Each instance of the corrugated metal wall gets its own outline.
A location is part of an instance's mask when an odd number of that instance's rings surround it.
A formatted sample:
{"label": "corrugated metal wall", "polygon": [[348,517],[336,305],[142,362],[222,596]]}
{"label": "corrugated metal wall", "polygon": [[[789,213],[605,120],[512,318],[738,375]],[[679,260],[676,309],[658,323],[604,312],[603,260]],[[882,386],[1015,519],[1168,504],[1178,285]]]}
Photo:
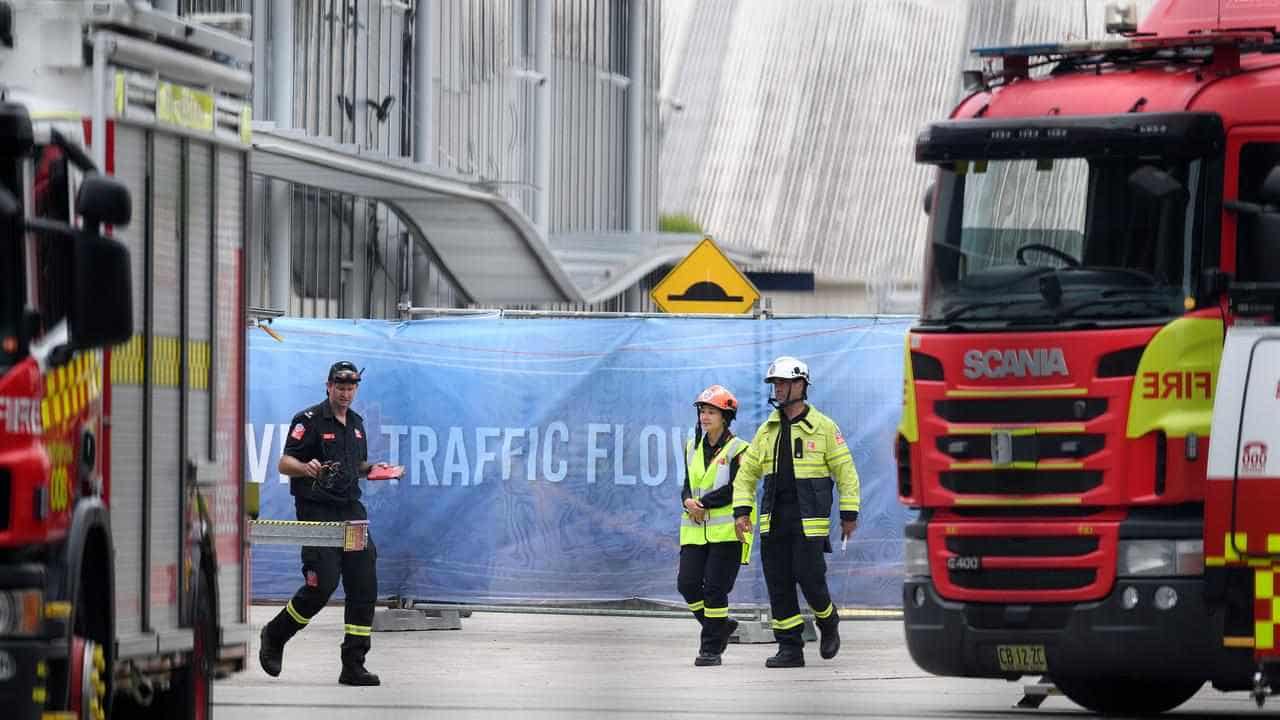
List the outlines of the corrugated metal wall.
{"label": "corrugated metal wall", "polygon": [[[533,133],[536,41],[533,3],[529,0],[443,0],[432,4],[437,31],[433,161],[444,168],[497,183],[512,203],[532,217],[534,200]],[[552,173],[549,232],[624,229],[626,212],[626,144],[629,2],[625,0],[553,0],[552,5],[551,75]],[[651,230],[657,219],[657,104],[648,103],[645,120],[645,190],[642,205]],[[659,4],[655,1],[644,4],[645,68],[641,80],[649,97],[657,93],[659,76]]]}
{"label": "corrugated metal wall", "polygon": [[[631,71],[628,65],[628,1],[603,2],[587,0],[562,0],[556,3],[553,21],[553,124],[552,183],[559,197],[553,197],[550,228],[553,233],[626,229],[626,145],[627,97]],[[643,3],[647,14],[638,20],[645,25],[645,66],[641,79],[646,97],[653,97],[658,89],[660,36],[657,3]],[[658,147],[655,103],[646,103],[644,158],[653,158],[654,165],[644,175],[655,178]],[[643,204],[646,224],[638,230],[653,230],[657,219],[655,187],[646,185]]]}
{"label": "corrugated metal wall", "polygon": [[[726,243],[769,253],[762,270],[814,271],[820,280],[839,282],[914,282],[920,271],[926,224],[921,202],[932,173],[912,160],[915,134],[928,121],[944,118],[961,96],[960,69],[981,67],[967,52],[974,47],[1102,36],[1104,0],[665,0],[664,68],[661,212],[690,214]],[[1142,0],[1138,10],[1145,13],[1154,0]]]}
{"label": "corrugated metal wall", "polygon": [[[253,0],[178,0],[177,10],[180,15],[186,15],[206,13],[249,13]],[[162,3],[152,3],[160,8]],[[267,0],[257,0],[262,3]]]}
{"label": "corrugated metal wall", "polygon": [[[535,0],[293,0],[293,125],[306,133],[393,157],[414,157],[414,12],[430,12],[432,64],[431,144],[422,157],[437,166],[490,184],[528,217],[534,216],[535,193]],[[625,229],[627,212],[627,122],[629,0],[548,0],[552,3],[551,72],[551,178],[548,225],[549,233]],[[290,196],[294,218],[327,218],[322,221],[292,223],[294,293],[288,314],[349,317],[364,311],[377,318],[393,315],[409,273],[436,289],[426,293],[429,302],[455,306],[461,296],[432,262],[416,262],[431,249],[382,251],[413,233],[393,212],[374,202],[368,211],[344,211],[363,200],[299,187]],[[644,119],[643,230],[656,227],[658,196],[658,123],[656,102],[648,102]],[[655,1],[642,3],[646,60],[641,80],[647,97],[656,97],[659,79],[660,5]],[[353,275],[368,273],[358,292],[370,293],[370,303],[338,301],[351,295],[342,273],[316,272],[315,263],[343,257]],[[259,217],[251,262],[267,263],[270,223]],[[265,269],[257,268],[251,304],[267,307]],[[258,92],[270,94],[270,74],[260,67],[254,76]],[[368,217],[384,217],[373,230],[353,225]],[[189,5],[208,5],[216,0],[182,0]],[[403,272],[376,264],[398,261]],[[422,228],[429,246],[431,228]]]}
{"label": "corrugated metal wall", "polygon": [[410,133],[412,110],[409,86],[412,75],[412,6],[402,1],[354,2],[347,0],[296,0],[294,15],[294,126],[304,128],[311,135],[330,138],[341,143],[351,143],[390,156],[411,156]]}
{"label": "corrugated metal wall", "polygon": [[534,82],[532,76],[534,44],[532,7],[520,0],[451,0],[433,3],[438,39],[434,53],[435,73],[433,106],[435,143],[428,154],[434,164],[462,174],[501,183],[503,193],[527,214],[531,216],[534,200],[533,155]]}

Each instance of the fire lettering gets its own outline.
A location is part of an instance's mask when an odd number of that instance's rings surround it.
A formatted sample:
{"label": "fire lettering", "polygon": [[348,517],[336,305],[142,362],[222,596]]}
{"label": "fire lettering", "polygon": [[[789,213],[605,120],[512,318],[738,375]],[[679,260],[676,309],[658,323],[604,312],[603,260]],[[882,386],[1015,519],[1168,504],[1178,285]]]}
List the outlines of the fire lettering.
{"label": "fire lettering", "polygon": [[1205,371],[1178,371],[1173,372],[1144,372],[1141,379],[1142,395],[1143,399],[1212,399],[1212,373]]}
{"label": "fire lettering", "polygon": [[21,434],[38,435],[42,434],[42,423],[38,401],[32,398],[0,396],[0,429],[9,434]]}

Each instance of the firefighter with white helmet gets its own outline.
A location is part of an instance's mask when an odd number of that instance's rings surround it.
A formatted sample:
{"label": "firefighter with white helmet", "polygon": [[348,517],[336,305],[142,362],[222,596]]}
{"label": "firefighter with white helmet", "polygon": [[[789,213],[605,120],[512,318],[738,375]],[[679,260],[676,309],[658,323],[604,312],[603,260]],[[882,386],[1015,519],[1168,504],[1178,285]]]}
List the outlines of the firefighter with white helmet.
{"label": "firefighter with white helmet", "polygon": [[678,589],[701,626],[699,651],[694,663],[697,667],[721,664],[721,656],[738,623],[728,617],[728,596],[734,584],[741,564],[746,564],[750,551],[750,534],[743,538],[736,532],[733,505],[733,481],[748,443],[733,435],[729,428],[739,408],[738,401],[730,391],[719,385],[712,385],[701,392],[693,404],[698,409],[698,423],[694,438],[686,444],[686,475],[682,492],[683,509],[680,530],[681,551],[677,582]]}
{"label": "firefighter with white helmet", "polygon": [[797,583],[813,611],[821,634],[820,653],[825,660],[834,657],[839,650],[838,617],[826,583],[824,554],[832,551],[829,537],[833,488],[838,489],[842,539],[853,535],[860,505],[858,475],[845,439],[836,423],[806,402],[811,375],[805,362],[784,355],[771,362],[764,380],[773,387],[770,403],[776,409],[758,429],[743,459],[734,484],[734,511],[739,538],[751,535],[757,487],[763,477],[764,485],[759,508],[762,562],[773,617],[772,626],[779,645],[778,653],[766,661],[766,667],[803,667],[803,621],[798,602]]}

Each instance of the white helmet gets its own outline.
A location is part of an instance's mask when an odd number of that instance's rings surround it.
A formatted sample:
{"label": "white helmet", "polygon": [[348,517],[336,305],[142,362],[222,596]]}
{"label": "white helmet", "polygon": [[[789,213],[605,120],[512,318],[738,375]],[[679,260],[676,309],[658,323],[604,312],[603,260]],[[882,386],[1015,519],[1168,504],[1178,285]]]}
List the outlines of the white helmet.
{"label": "white helmet", "polygon": [[763,382],[768,383],[776,379],[783,379],[788,380],[796,378],[803,378],[808,385],[810,381],[809,372],[806,364],[798,359],[790,356],[782,356],[775,359],[769,366]]}

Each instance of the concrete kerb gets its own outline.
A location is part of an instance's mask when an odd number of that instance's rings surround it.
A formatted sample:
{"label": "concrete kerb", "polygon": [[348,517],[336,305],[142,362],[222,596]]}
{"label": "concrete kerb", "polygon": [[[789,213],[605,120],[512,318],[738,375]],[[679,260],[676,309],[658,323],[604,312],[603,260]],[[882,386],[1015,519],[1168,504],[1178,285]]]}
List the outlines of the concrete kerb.
{"label": "concrete kerb", "polygon": [[[397,599],[390,608],[379,608],[374,617],[373,628],[374,632],[391,632],[425,630],[457,630],[462,628],[462,618],[476,612],[531,614],[584,615],[632,617],[667,617],[675,619],[687,619],[690,613],[675,603],[632,600],[602,604],[606,607],[529,605],[462,604],[415,602]],[[729,614],[740,623],[730,642],[749,644],[773,643],[772,619],[768,608],[763,606],[732,608]],[[896,619],[902,616],[901,610],[892,608],[842,608],[838,610],[842,620],[873,620]],[[805,614],[803,635],[806,641],[816,641],[817,635],[812,614]]]}

